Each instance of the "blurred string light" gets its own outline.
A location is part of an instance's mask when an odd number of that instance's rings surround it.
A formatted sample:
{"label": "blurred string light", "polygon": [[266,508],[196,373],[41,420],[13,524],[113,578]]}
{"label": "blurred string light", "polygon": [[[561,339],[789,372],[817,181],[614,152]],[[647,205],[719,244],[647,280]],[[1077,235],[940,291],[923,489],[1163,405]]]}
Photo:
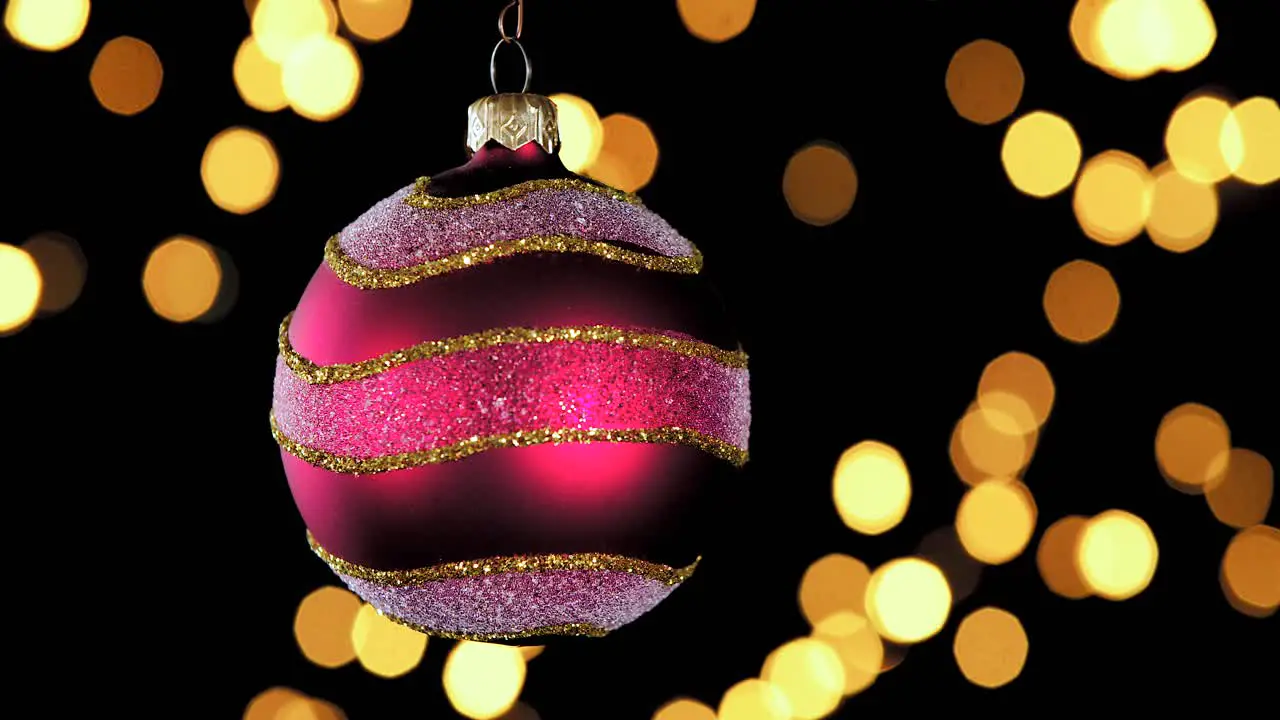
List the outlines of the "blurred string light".
{"label": "blurred string light", "polygon": [[720,701],[717,714],[718,720],[792,720],[792,709],[785,693],[774,684],[766,680],[753,678],[738,683],[727,690]]}
{"label": "blurred string light", "polygon": [[1071,515],[1059,519],[1049,526],[1041,536],[1036,558],[1037,567],[1046,586],[1057,595],[1070,599],[1081,599],[1089,596],[1091,591],[1081,576],[1077,562],[1077,557],[1080,537],[1089,519],[1082,516]]}
{"label": "blurred string light", "polygon": [[1007,478],[994,478],[978,484],[967,491],[958,507],[955,524],[957,535],[965,550],[976,560],[991,565],[1006,563],[1021,554],[1031,540],[1036,524],[1037,510],[1029,489],[1019,481]]}
{"label": "blurred string light", "polygon": [[236,87],[243,101],[252,108],[266,112],[275,112],[288,107],[289,101],[285,95],[282,80],[282,68],[264,54],[253,36],[249,36],[242,43],[236,55],[233,66],[233,75]]}
{"label": "blurred string light", "polygon": [[51,315],[64,311],[74,303],[82,291],[87,276],[87,261],[78,243],[72,238],[57,232],[46,232],[35,235],[22,245],[22,250],[29,254],[38,267],[41,280],[41,287],[37,313],[44,315]]}
{"label": "blurred string light", "polygon": [[855,531],[868,535],[879,535],[898,525],[905,516],[911,500],[911,477],[899,452],[886,444],[874,441],[863,441],[846,450],[839,459],[833,477],[833,495],[837,511],[846,525]]}
{"label": "blurred string light", "polygon": [[1074,260],[1063,265],[1052,273],[1046,285],[1043,297],[1043,309],[1054,332],[1064,339],[1081,344],[1093,342],[1108,334],[1116,323],[1120,306],[1120,293],[1114,278],[1106,268],[1086,260]]}
{"label": "blurred string light", "polygon": [[412,0],[338,0],[338,6],[344,25],[351,34],[362,40],[369,42],[377,42],[388,39],[401,31],[405,25],[412,8]]}
{"label": "blurred string light", "polygon": [[526,662],[538,657],[545,650],[545,646],[521,646],[520,649],[522,655]]}
{"label": "blurred string light", "polygon": [[703,703],[687,698],[678,698],[661,707],[653,716],[652,720],[717,720],[715,711]]}
{"label": "blurred string light", "polygon": [[135,115],[149,108],[157,100],[163,81],[163,66],[154,49],[146,42],[133,37],[123,36],[108,41],[100,50],[94,61],[90,73],[90,83],[95,96],[102,106],[113,113],[125,116]]}
{"label": "blurred string light", "polygon": [[738,36],[750,26],[756,7],[756,0],[677,0],[677,10],[685,26],[691,34],[700,39],[712,43],[721,43]]}
{"label": "blurred string light", "polygon": [[219,133],[207,145],[201,164],[201,175],[204,186],[211,200],[222,209],[237,214],[248,214],[265,206],[274,196],[280,177],[280,162],[274,146],[267,137],[251,129],[236,126]]}
{"label": "blurred string light", "polygon": [[[330,0],[261,0],[250,8],[253,45],[242,44],[233,69],[240,94],[250,106],[267,112],[282,108],[280,96],[301,116],[316,121],[331,120],[347,112],[356,101],[362,81],[362,69],[356,51],[347,40],[336,36],[340,15]],[[380,16],[384,9],[374,8],[375,14]]]}
{"label": "blurred string light", "polygon": [[960,540],[955,524],[937,528],[922,539],[917,547],[915,555],[936,565],[943,573],[951,589],[953,605],[967,598],[976,590],[982,574],[983,563],[973,558]]}
{"label": "blurred string light", "polygon": [[477,720],[488,720],[502,716],[515,704],[523,687],[526,674],[526,662],[519,648],[479,642],[461,641],[453,649],[445,663],[443,678],[445,692],[454,709],[463,716]]}
{"label": "blurred string light", "polygon": [[653,178],[659,161],[659,147],[650,127],[642,120],[631,115],[617,113],[608,116],[601,121],[602,143],[594,161],[586,169],[587,175],[605,184],[627,192],[635,192],[646,186]]}
{"label": "blurred string light", "polygon": [[363,604],[359,609],[351,626],[350,635],[357,659],[368,672],[386,678],[395,678],[406,674],[418,666],[424,655],[427,643],[427,636],[404,626],[395,623],[379,614],[370,604]]}
{"label": "blurred string light", "polygon": [[990,405],[985,407],[975,402],[970,407],[957,425],[958,445],[964,456],[966,465],[973,469],[975,475],[982,479],[971,479],[971,485],[989,477],[1011,477],[1018,474],[1030,462],[1037,436],[1036,432],[1024,433],[1019,431],[1018,414]]}
{"label": "blurred string light", "polygon": [[261,692],[250,701],[243,715],[243,720],[346,720],[346,715],[340,708],[327,701],[312,697],[287,687],[274,687]]}
{"label": "blurred string light", "polygon": [[951,592],[943,573],[937,566],[920,558],[908,557],[891,561],[874,570],[868,584],[866,596],[868,619],[882,637],[893,642],[905,644],[919,643],[938,633],[946,623],[952,604]]}
{"label": "blurred string light", "polygon": [[[1217,183],[1229,177],[1242,160],[1240,133],[1230,105],[1223,99],[1210,95],[1197,95],[1179,105],[1170,116],[1164,136],[1164,146],[1170,161],[1178,172],[1188,179],[1203,183]],[[1224,152],[1224,145],[1228,146],[1230,153]]]}
{"label": "blurred string light", "polygon": [[787,699],[791,717],[797,720],[817,720],[826,716],[836,709],[842,698],[845,685],[844,669],[839,656],[830,644],[811,638],[800,638],[784,644],[768,656],[764,664],[761,677],[778,688]]}
{"label": "blurred string light", "polygon": [[1006,132],[1001,151],[1001,160],[1007,175],[1016,189],[1032,197],[1045,198],[1058,193],[1070,186],[1075,177],[1080,164],[1082,151],[1079,139],[1070,123],[1060,116],[1044,111],[1035,111],[1023,115],[1012,123]]}
{"label": "blurred string light", "polygon": [[1216,23],[1204,0],[1078,0],[1069,20],[1070,37],[1082,59],[1116,77],[1129,80],[1145,78],[1159,71],[1178,72],[1194,67],[1209,55],[1217,39]]}
{"label": "blurred string light", "polygon": [[815,628],[828,618],[842,612],[851,611],[859,615],[865,615],[864,598],[871,574],[867,566],[855,558],[841,554],[830,554],[815,561],[807,569],[801,581],[798,593],[798,601],[802,613],[811,626]]}
{"label": "blurred string light", "polygon": [[1023,626],[1017,617],[1007,611],[993,607],[983,607],[972,612],[960,622],[953,643],[953,655],[964,677],[974,684],[986,688],[998,688],[1011,682],[1019,676],[1025,666],[1029,650],[1029,641]]}
{"label": "blurred string light", "polygon": [[305,41],[315,36],[335,33],[337,29],[337,15],[330,0],[260,0],[253,9],[251,21],[252,34],[267,57],[277,63],[284,63],[291,53]]}
{"label": "blurred string light", "polygon": [[295,615],[294,634],[299,647],[305,657],[317,665],[327,668],[335,668],[343,666],[357,658],[352,636],[355,619],[362,606],[360,599],[346,589],[334,586],[326,586],[318,589],[307,595],[300,603]]}
{"label": "blurred string light", "polygon": [[1030,355],[1020,352],[1008,352],[997,357],[985,366],[978,383],[977,404],[984,409],[1001,411],[1017,425],[1018,431],[1025,435],[1035,432],[1048,421],[1056,396],[1056,388],[1051,375],[1042,361]]}
{"label": "blurred string light", "polygon": [[1280,530],[1267,525],[1256,525],[1238,532],[1230,542],[1224,554],[1221,565],[1220,578],[1224,593],[1229,603],[1240,612],[1252,617],[1263,618],[1273,615],[1280,606]]}
{"label": "blurred string light", "polygon": [[830,225],[844,218],[853,206],[858,190],[858,176],[852,161],[843,148],[829,141],[818,140],[800,149],[789,160],[783,175],[783,194],[792,213],[796,218],[810,225],[821,226]]}
{"label": "blurred string light", "polygon": [[176,236],[166,240],[153,249],[144,266],[142,281],[145,298],[155,313],[166,320],[177,323],[184,323],[199,319],[214,309],[223,282],[223,270],[217,251],[202,240],[187,236]]}
{"label": "blurred string light", "polygon": [[1159,555],[1157,542],[1149,526],[1140,517],[1124,511],[1110,510],[1089,519],[1082,529],[1076,549],[1076,562],[1082,579],[1093,594],[1111,600],[1126,600],[1145,590],[1154,577]]}
{"label": "blurred string light", "polygon": [[305,39],[292,50],[282,65],[282,87],[291,107],[301,116],[316,121],[331,120],[347,112],[356,100],[362,81],[362,68],[355,50],[347,40],[326,34],[316,34]]}
{"label": "blurred string light", "polygon": [[1084,165],[1076,182],[1073,198],[1073,211],[1082,230],[1087,237],[1103,245],[1116,246],[1129,242],[1141,234],[1151,213],[1154,179],[1145,163],[1131,154],[1116,150],[1107,150],[1089,159]]}
{"label": "blurred string light", "polygon": [[1199,403],[1185,403],[1168,412],[1161,420],[1156,431],[1155,450],[1158,467],[1168,483],[1176,489],[1189,494],[1199,494],[1222,481],[1228,466],[1223,460],[1231,449],[1231,434],[1225,419],[1216,411]]}
{"label": "blurred string light", "polygon": [[575,173],[585,173],[598,159],[604,142],[604,131],[602,122],[594,107],[586,100],[570,94],[556,94],[549,97],[557,107],[557,121],[561,142],[559,156],[566,168]]}
{"label": "blurred string light", "polygon": [[58,51],[73,44],[83,35],[90,13],[90,0],[9,0],[4,13],[5,28],[14,39],[30,48],[45,51]]}
{"label": "blurred string light", "polygon": [[1155,167],[1151,213],[1146,225],[1147,234],[1156,245],[1171,252],[1184,253],[1199,247],[1208,241],[1216,227],[1219,216],[1219,205],[1217,192],[1214,186],[1188,178],[1176,170],[1172,164],[1167,161]]}
{"label": "blurred string light", "polygon": [[845,610],[828,616],[813,629],[812,637],[830,646],[835,652],[841,664],[844,679],[843,696],[849,697],[859,693],[872,685],[882,670],[885,660],[885,645],[863,613]]}
{"label": "blurred string light", "polygon": [[10,334],[23,328],[34,316],[39,306],[42,290],[42,278],[40,270],[34,258],[26,251],[12,245],[0,243],[0,335]]}
{"label": "blurred string light", "polygon": [[956,111],[961,117],[981,125],[990,125],[1001,121],[1012,115],[1021,99],[1025,82],[1023,70],[1014,52],[1003,44],[987,39],[977,39],[963,46],[953,56],[946,71],[945,84],[948,97]]}
{"label": "blurred string light", "polygon": [[[1212,513],[1219,521],[1231,527],[1241,529],[1262,523],[1268,514],[1274,495],[1274,469],[1265,456],[1252,450],[1241,448],[1232,448],[1228,453],[1217,455],[1213,464],[1226,463],[1226,470],[1220,473],[1221,479],[1205,487],[1205,497]],[[1211,469],[1210,476],[1220,474]]]}
{"label": "blurred string light", "polygon": [[1233,107],[1231,119],[1223,124],[1220,142],[1225,157],[1229,158],[1233,174],[1236,178],[1252,185],[1265,185],[1280,180],[1280,107],[1274,99],[1260,96],[1246,99]]}

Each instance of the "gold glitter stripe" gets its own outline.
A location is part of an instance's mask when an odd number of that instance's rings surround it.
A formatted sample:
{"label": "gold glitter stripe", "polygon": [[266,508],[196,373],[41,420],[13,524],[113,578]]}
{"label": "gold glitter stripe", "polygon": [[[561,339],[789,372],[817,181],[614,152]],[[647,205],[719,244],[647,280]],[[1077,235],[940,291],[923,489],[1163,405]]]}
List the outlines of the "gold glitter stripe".
{"label": "gold glitter stripe", "polygon": [[706,343],[659,334],[628,330],[602,325],[538,329],[520,328],[495,329],[441,340],[427,341],[405,349],[389,352],[369,360],[347,364],[318,365],[305,358],[292,347],[288,336],[292,313],[281,324],[278,339],[279,351],[287,366],[299,377],[310,384],[331,384],[364,379],[412,362],[456,353],[517,344],[584,343],[605,344],[630,348],[663,350],[694,358],[706,358],[728,368],[747,369],[748,358],[744,352],[725,350]]}
{"label": "gold glitter stripe", "polygon": [[410,285],[424,279],[445,274],[510,256],[537,253],[568,253],[589,255],[654,271],[694,275],[701,271],[703,264],[702,254],[694,246],[693,255],[685,257],[671,257],[628,250],[603,241],[589,240],[566,235],[537,235],[519,239],[493,242],[442,258],[407,267],[382,269],[365,267],[347,255],[340,245],[339,236],[335,235],[326,243],[325,258],[330,268],[341,281],[361,289],[390,289]]}
{"label": "gold glitter stripe", "polygon": [[585,623],[574,623],[533,628],[521,631],[492,633],[464,633],[439,630],[408,621],[381,611],[377,611],[381,616],[392,622],[426,635],[444,639],[480,641],[484,642],[500,640],[515,640],[551,636],[589,637],[594,638],[604,637],[609,634],[609,630]]}
{"label": "gold glitter stripe", "polygon": [[336,574],[394,587],[414,586],[437,581],[480,577],[504,574],[564,571],[598,571],[623,572],[672,586],[682,583],[693,574],[702,558],[683,568],[675,568],[665,565],[618,555],[598,553],[551,554],[495,557],[446,563],[428,567],[408,570],[379,570],[358,565],[337,557],[323,548],[308,529],[307,538],[310,547]]}
{"label": "gold glitter stripe", "polygon": [[271,418],[272,434],[281,448],[309,464],[340,474],[374,474],[461,460],[492,449],[524,447],[550,443],[554,444],[604,442],[658,444],[678,444],[696,448],[739,467],[747,463],[748,455],[746,450],[691,429],[672,427],[649,429],[610,429],[544,428],[485,436],[474,436],[446,446],[398,454],[366,458],[337,455],[301,444],[287,437],[279,428],[273,414]]}
{"label": "gold glitter stripe", "polygon": [[547,190],[565,191],[572,190],[590,192],[633,205],[644,205],[638,196],[609,187],[574,178],[531,180],[490,192],[458,197],[441,197],[429,195],[428,189],[430,177],[422,177],[415,182],[414,189],[404,198],[404,202],[412,207],[431,210],[445,210],[471,207],[514,199],[535,192]]}

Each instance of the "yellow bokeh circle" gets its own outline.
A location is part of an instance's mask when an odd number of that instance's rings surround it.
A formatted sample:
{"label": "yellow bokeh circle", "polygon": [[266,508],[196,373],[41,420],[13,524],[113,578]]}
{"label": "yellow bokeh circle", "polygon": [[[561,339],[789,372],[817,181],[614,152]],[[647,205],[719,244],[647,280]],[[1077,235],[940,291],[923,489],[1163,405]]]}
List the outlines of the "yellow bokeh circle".
{"label": "yellow bokeh circle", "polygon": [[920,558],[903,558],[884,564],[873,573],[867,588],[866,607],[869,620],[883,638],[896,643],[908,644],[921,642],[938,633],[946,623],[952,603],[952,594],[945,576],[937,566]]}

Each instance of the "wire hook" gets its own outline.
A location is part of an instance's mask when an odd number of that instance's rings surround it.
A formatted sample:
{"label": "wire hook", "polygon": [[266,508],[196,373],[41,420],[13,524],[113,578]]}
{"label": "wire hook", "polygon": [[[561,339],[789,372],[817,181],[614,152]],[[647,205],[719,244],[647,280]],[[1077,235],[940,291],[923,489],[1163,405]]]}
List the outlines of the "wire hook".
{"label": "wire hook", "polygon": [[[522,36],[524,20],[524,0],[511,0],[503,9],[500,14],[498,20],[498,25],[502,42],[507,43],[518,41]],[[513,8],[517,9],[516,27],[514,35],[508,35],[507,30],[506,19],[508,12]]]}

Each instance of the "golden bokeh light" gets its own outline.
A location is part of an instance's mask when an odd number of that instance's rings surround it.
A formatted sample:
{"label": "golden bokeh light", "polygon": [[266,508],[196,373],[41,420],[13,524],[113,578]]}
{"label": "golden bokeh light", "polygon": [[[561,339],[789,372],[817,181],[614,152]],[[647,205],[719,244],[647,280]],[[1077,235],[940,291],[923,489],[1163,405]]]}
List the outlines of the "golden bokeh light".
{"label": "golden bokeh light", "polygon": [[866,565],[853,557],[841,554],[829,554],[813,562],[802,577],[798,593],[798,600],[802,613],[811,626],[815,627],[829,617],[844,611],[851,611],[861,615],[865,613],[865,592],[871,573]]}
{"label": "golden bokeh light", "polygon": [[1016,416],[1007,414],[997,407],[983,407],[976,402],[965,414],[958,426],[959,441],[965,456],[971,465],[986,476],[1006,477],[1015,475],[1026,466],[1030,458],[1035,437],[1018,432],[1019,422]]}
{"label": "golden bokeh light", "polygon": [[1200,183],[1215,183],[1223,180],[1232,174],[1233,167],[1224,155],[1222,138],[1224,134],[1229,138],[1240,138],[1240,129],[1227,127],[1236,122],[1230,105],[1220,98],[1208,95],[1199,95],[1180,104],[1173,112],[1167,125],[1164,138],[1165,149],[1174,168],[1185,177]]}
{"label": "golden bokeh light", "polygon": [[1241,531],[1231,540],[1224,555],[1221,567],[1221,581],[1228,600],[1238,611],[1253,617],[1270,617],[1280,606],[1280,530],[1267,525],[1257,525]]}
{"label": "golden bokeh light", "polygon": [[1088,519],[1082,516],[1066,516],[1056,521],[1047,528],[1041,538],[1036,557],[1037,567],[1046,586],[1057,595],[1070,599],[1081,599],[1089,596],[1091,592],[1081,576],[1076,561],[1080,538]]}
{"label": "golden bokeh light", "polygon": [[0,335],[12,333],[24,327],[34,316],[39,307],[42,294],[43,281],[40,269],[35,259],[27,251],[12,245],[0,243]]}
{"label": "golden bokeh light", "polygon": [[1110,510],[1096,516],[1087,521],[1081,533],[1077,548],[1076,563],[1082,578],[1093,594],[1112,600],[1128,599],[1142,592],[1152,581],[1157,567],[1159,554],[1156,540],[1147,523],[1135,515],[1124,511]]}
{"label": "golden bokeh light", "polygon": [[749,679],[738,683],[727,690],[720,701],[717,714],[718,720],[791,720],[792,714],[786,695],[777,687],[768,681],[759,679]]}
{"label": "golden bokeh light", "polygon": [[289,688],[283,687],[274,687],[263,691],[250,700],[243,715],[243,720],[277,720],[284,709],[300,699],[306,700],[305,695]]}
{"label": "golden bokeh light", "polygon": [[1027,435],[1033,433],[1037,428],[1035,416],[1029,404],[1017,394],[1000,390],[995,390],[979,394],[976,403],[976,408],[985,414],[986,419],[997,432],[1006,434]]}
{"label": "golden bokeh light", "polygon": [[839,146],[826,141],[817,141],[797,151],[788,162],[783,177],[783,193],[790,210],[796,218],[810,225],[821,226],[831,225],[845,217],[855,201],[859,184],[857,172],[848,154]]}
{"label": "golden bokeh light", "polygon": [[1007,130],[1001,149],[1001,160],[1008,177],[1016,189],[1030,196],[1044,198],[1057,194],[1068,187],[1074,179],[1081,161],[1082,149],[1075,131],[1069,122],[1060,116],[1044,111],[1033,111],[1015,120]]}
{"label": "golden bokeh light", "polygon": [[953,430],[949,445],[949,455],[953,468],[958,476],[966,485],[973,486],[989,478],[990,474],[980,469],[972,463],[964,446],[962,436],[964,422],[959,422]]}
{"label": "golden bokeh light", "polygon": [[242,43],[236,55],[233,66],[233,76],[238,91],[242,99],[249,107],[266,112],[275,112],[288,107],[288,99],[285,95],[282,80],[282,67],[264,54],[253,36],[249,36]]}
{"label": "golden bokeh light", "polygon": [[87,261],[79,245],[74,239],[58,233],[49,232],[36,235],[22,245],[22,250],[29,254],[38,267],[41,280],[41,288],[38,311],[43,314],[53,314],[64,311],[74,303],[82,291],[87,276]]}
{"label": "golden bokeh light", "polygon": [[1104,60],[1099,45],[1097,29],[1099,16],[1110,0],[1077,0],[1069,20],[1069,33],[1073,44],[1079,56],[1089,64],[1100,67]]}
{"label": "golden bokeh light", "polygon": [[883,663],[881,669],[881,674],[886,673],[900,666],[904,661],[909,651],[910,646],[891,642],[885,640],[884,645],[885,654]]}
{"label": "golden bokeh light", "polygon": [[571,94],[557,94],[549,97],[557,107],[557,121],[561,142],[559,156],[566,168],[576,173],[583,173],[597,161],[603,145],[604,133],[602,122],[595,108],[587,101]]}
{"label": "golden bokeh light", "polygon": [[1100,5],[1093,29],[1096,34],[1096,65],[1116,76],[1132,80],[1144,78],[1160,70],[1179,71],[1192,67],[1207,57],[1216,41],[1217,31],[1212,16],[1203,0],[1110,0]]}
{"label": "golden bokeh light", "polygon": [[188,236],[175,236],[159,244],[151,253],[144,268],[142,281],[145,298],[154,312],[161,317],[175,323],[189,322],[201,318],[213,308],[221,289],[223,273],[217,252],[205,242]]}
{"label": "golden bokeh light", "polygon": [[1231,120],[1223,123],[1222,134],[1219,141],[1223,154],[1235,177],[1251,185],[1264,185],[1280,180],[1280,105],[1272,98],[1259,96],[1246,99],[1233,108]]}
{"label": "golden bokeh light", "polygon": [[356,655],[352,639],[352,631],[355,619],[362,606],[360,599],[348,590],[334,586],[326,586],[313,591],[301,601],[295,615],[294,628],[295,638],[303,655],[316,665],[327,668],[341,667],[355,659]]}
{"label": "golden bokeh light", "polygon": [[835,710],[843,696],[845,681],[843,665],[839,656],[833,647],[817,639],[801,638],[784,644],[767,657],[761,674],[762,678],[776,687],[786,696],[791,716],[797,720],[819,720]]}
{"label": "golden bokeh light", "polygon": [[[1020,352],[1008,352],[996,358],[985,366],[978,385],[978,404],[981,408],[994,410],[1018,423],[1020,432],[1025,435],[1037,430],[1047,421],[1052,409],[1056,394],[1056,387],[1048,369],[1043,362],[1031,355]],[[1020,404],[1009,400],[1009,395],[1019,400]],[[1029,412],[1030,424],[1022,413]]]}
{"label": "golden bokeh light", "polygon": [[987,39],[977,39],[963,46],[953,56],[946,71],[945,84],[947,95],[956,111],[961,117],[981,125],[988,125],[1004,120],[1015,111],[1023,92],[1025,80],[1022,67],[1013,51],[1003,44]]}
{"label": "golden bokeh light", "polygon": [[362,40],[373,42],[385,40],[399,33],[405,26],[412,8],[412,0],[338,0],[338,7],[344,24],[351,33]]}
{"label": "golden bokeh light", "polygon": [[1211,52],[1217,40],[1216,23],[1205,0],[1161,0],[1159,7],[1165,14],[1169,39],[1163,43],[1163,53],[1161,59],[1161,69],[1172,72],[1187,70],[1203,61]]}
{"label": "golden bokeh light", "polygon": [[261,0],[253,10],[251,23],[252,33],[263,53],[274,62],[283,63],[304,42],[314,37],[330,35],[336,31],[337,14],[329,0]]}
{"label": "golden bokeh light", "polygon": [[358,95],[362,82],[362,68],[354,47],[345,39],[325,34],[311,36],[299,43],[282,64],[281,80],[284,93],[294,111],[309,120],[327,121],[343,115],[352,107]]}
{"label": "golden bokeh light", "polygon": [[266,136],[248,128],[234,127],[219,133],[207,145],[201,164],[201,177],[208,195],[220,208],[236,214],[248,214],[265,206],[274,196],[280,177],[280,162],[274,146]]}
{"label": "golden bokeh light", "polygon": [[1057,335],[1072,342],[1084,344],[1096,341],[1111,331],[1117,319],[1120,306],[1120,293],[1114,278],[1106,268],[1086,260],[1074,260],[1063,265],[1052,273],[1046,285],[1043,297],[1043,309],[1052,328]]}
{"label": "golden bokeh light", "polygon": [[[1262,523],[1268,514],[1274,494],[1274,469],[1266,457],[1254,451],[1242,448],[1232,448],[1229,453],[1215,458],[1210,476],[1221,478],[1205,487],[1206,500],[1213,514],[1220,522],[1235,528],[1244,528]],[[1225,471],[1218,471],[1217,464],[1226,462]]]}
{"label": "golden bokeh light", "polygon": [[997,478],[984,481],[968,490],[958,506],[955,524],[956,531],[962,545],[972,557],[984,563],[993,565],[1008,562],[1022,553],[1034,533],[1037,512],[1030,490],[1018,480]]}
{"label": "golden bokeh light", "polygon": [[687,698],[682,698],[671,701],[654,713],[652,720],[717,720],[715,711],[703,703]]}
{"label": "golden bokeh light", "polygon": [[1162,419],[1157,429],[1155,443],[1156,459],[1162,474],[1177,489],[1190,494],[1198,494],[1220,482],[1228,469],[1224,460],[1231,447],[1230,430],[1224,418],[1212,408],[1196,403],[1185,403],[1168,412]]}
{"label": "golden bokeh light", "polygon": [[953,644],[953,655],[964,677],[974,684],[986,688],[997,688],[1008,684],[1020,675],[1026,663],[1029,649],[1029,642],[1024,627],[1016,616],[1004,610],[988,606],[973,611],[960,622]]}
{"label": "golden bokeh light", "polygon": [[1167,161],[1154,168],[1151,211],[1146,227],[1148,235],[1157,246],[1170,251],[1180,253],[1188,252],[1202,245],[1210,238],[1218,222],[1219,208],[1217,192],[1213,185],[1195,181],[1178,172],[1171,163]]}
{"label": "golden bokeh light", "polygon": [[542,654],[545,650],[545,646],[538,645],[540,646],[521,646],[519,648],[524,659],[528,662]]}
{"label": "golden bokeh light", "polygon": [[136,38],[123,36],[108,41],[100,50],[91,68],[90,81],[94,95],[104,108],[114,113],[125,116],[135,115],[145,110],[155,102],[160,92],[163,80],[163,67],[159,58],[150,44]]}
{"label": "golden bokeh light", "polygon": [[586,171],[589,176],[609,186],[628,192],[635,192],[646,186],[652,179],[656,171],[659,159],[659,148],[653,132],[645,122],[631,115],[616,113],[601,120],[603,140],[595,161]]}
{"label": "golden bokeh light", "polygon": [[[357,658],[365,669],[372,674],[387,678],[399,677],[413,670],[422,661],[427,643],[427,636],[392,621],[379,614],[372,605],[363,604],[351,625],[351,639]],[[511,649],[518,655],[518,649]]]}
{"label": "golden bokeh light", "polygon": [[68,47],[81,37],[87,24],[90,12],[90,0],[9,0],[4,13],[5,28],[14,39],[30,48],[45,51],[56,51]]}
{"label": "golden bokeh light", "polygon": [[898,525],[905,516],[911,500],[911,481],[905,462],[894,448],[876,441],[863,441],[845,451],[839,459],[833,477],[833,495],[836,508],[843,522],[854,531],[869,535],[879,535]]}
{"label": "golden bokeh light", "polygon": [[740,35],[751,23],[756,7],[756,0],[677,0],[677,8],[684,25],[692,35],[707,42],[716,43],[724,42]]}
{"label": "golden bokeh light", "polygon": [[922,559],[911,557],[891,561],[874,570],[867,589],[866,600],[867,618],[882,637],[893,642],[907,644],[921,642],[936,634],[945,625],[952,603],[951,590],[942,571],[935,565]]}
{"label": "golden bokeh light", "polygon": [[1115,246],[1129,242],[1141,234],[1150,215],[1154,183],[1154,179],[1144,162],[1131,154],[1116,150],[1108,150],[1093,157],[1083,166],[1076,184],[1073,197],[1073,211],[1082,230],[1087,237],[1104,245]]}
{"label": "golden bokeh light", "polygon": [[443,681],[446,694],[454,709],[463,716],[477,720],[487,720],[500,717],[514,706],[523,687],[526,675],[526,662],[519,648],[480,642],[460,641],[453,649],[445,663]]}
{"label": "golden bokeh light", "polygon": [[866,617],[849,609],[825,617],[814,629],[812,637],[829,645],[836,653],[842,666],[844,681],[843,695],[847,697],[861,692],[872,685],[880,673],[885,659],[884,643]]}
{"label": "golden bokeh light", "polygon": [[272,720],[347,720],[345,714],[336,705],[316,698],[299,695],[285,701],[284,705],[277,710]]}

